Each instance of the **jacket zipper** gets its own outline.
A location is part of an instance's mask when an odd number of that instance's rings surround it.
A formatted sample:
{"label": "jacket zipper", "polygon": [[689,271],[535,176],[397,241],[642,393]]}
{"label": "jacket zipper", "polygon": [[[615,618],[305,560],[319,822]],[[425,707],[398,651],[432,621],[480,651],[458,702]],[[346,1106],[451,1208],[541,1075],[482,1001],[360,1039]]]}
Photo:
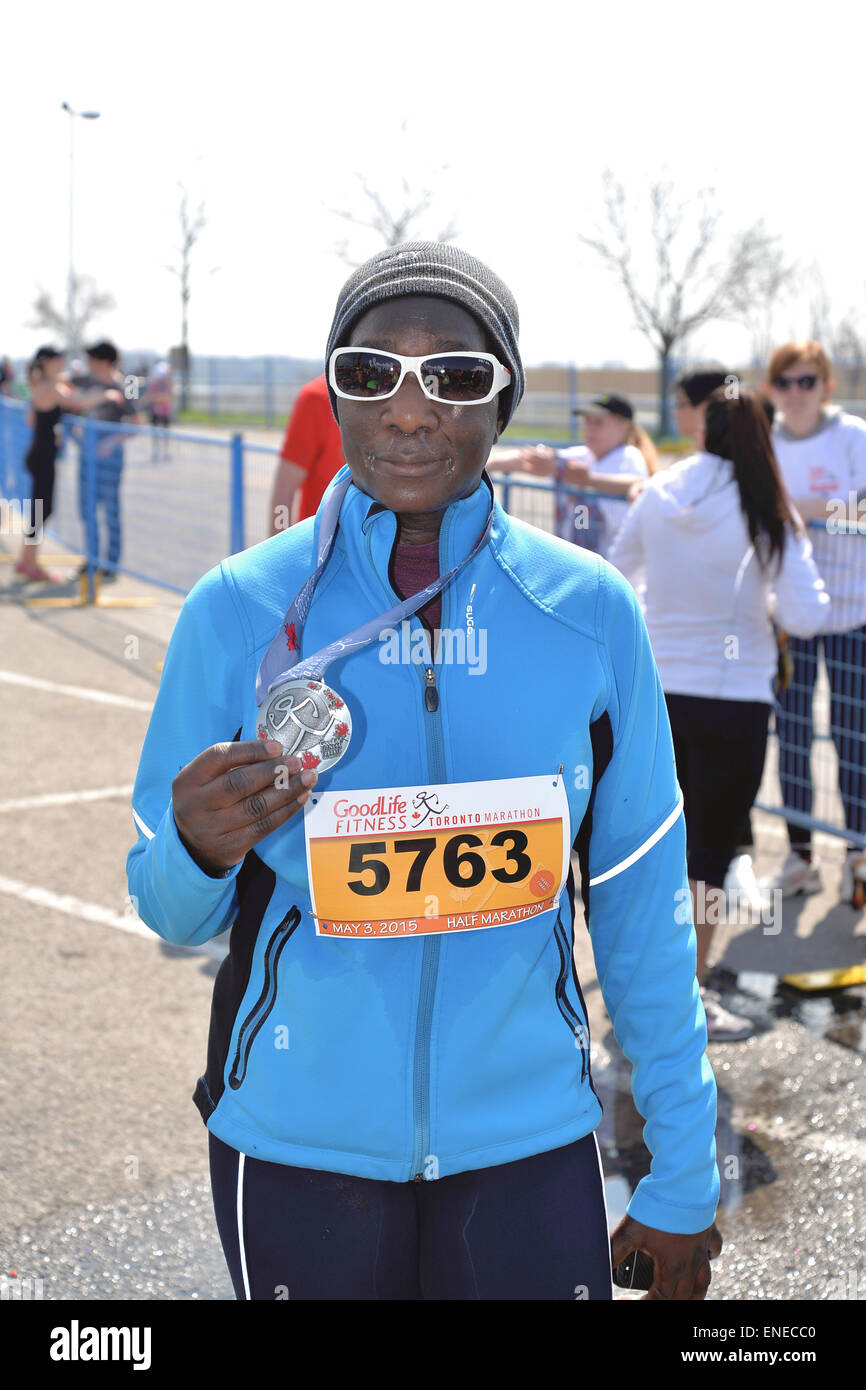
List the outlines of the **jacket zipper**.
{"label": "jacket zipper", "polygon": [[[430,1036],[441,946],[439,933],[424,937],[416,1025],[413,1064],[413,1120],[414,1142],[412,1162],[413,1182],[425,1181],[425,1160],[430,1157]],[[418,670],[421,680],[429,780],[433,782],[444,782],[446,775],[444,741],[436,666],[432,664]],[[421,626],[427,637],[431,660],[435,657],[428,630],[414,614],[409,622]],[[440,627],[444,627],[449,594],[442,590]],[[373,570],[371,539],[367,534],[367,553]]]}
{"label": "jacket zipper", "polygon": [[265,950],[264,959],[264,980],[259,997],[252,1009],[242,1023],[239,1031],[235,1055],[228,1083],[231,1089],[237,1090],[244,1081],[252,1044],[274,1006],[277,992],[277,966],[284,947],[301,920],[301,914],[294,905],[272,933]]}
{"label": "jacket zipper", "polygon": [[[441,939],[438,933],[424,938],[417,1019],[413,1078],[415,1145],[412,1167],[415,1181],[429,1180],[423,1171],[430,1153],[430,1061],[432,1017],[441,949]],[[446,775],[444,740],[436,666],[430,665],[420,671],[423,683],[424,720],[431,782],[444,782]],[[443,591],[440,627],[445,627],[446,596]]]}

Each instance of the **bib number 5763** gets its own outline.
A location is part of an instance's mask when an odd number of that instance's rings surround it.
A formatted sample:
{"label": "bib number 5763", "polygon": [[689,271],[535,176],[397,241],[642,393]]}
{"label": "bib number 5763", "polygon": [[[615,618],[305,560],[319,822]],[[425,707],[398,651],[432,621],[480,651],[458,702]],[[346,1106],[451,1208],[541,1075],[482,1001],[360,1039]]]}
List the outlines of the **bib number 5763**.
{"label": "bib number 5763", "polygon": [[[525,879],[531,871],[532,862],[527,852],[528,838],[524,832],[514,829],[505,829],[494,834],[489,841],[489,848],[507,849],[504,864],[491,869],[477,849],[484,846],[484,839],[472,833],[460,833],[438,842],[436,837],[416,837],[393,840],[393,853],[409,855],[405,888],[407,892],[421,892],[424,870],[433,855],[441,852],[442,869],[448,882],[457,887],[468,888],[478,885],[488,872],[500,883],[513,884]],[[385,891],[391,880],[392,870],[385,858],[375,857],[388,854],[388,841],[352,842],[347,872],[361,876],[347,879],[349,890],[361,896],[374,896]]]}

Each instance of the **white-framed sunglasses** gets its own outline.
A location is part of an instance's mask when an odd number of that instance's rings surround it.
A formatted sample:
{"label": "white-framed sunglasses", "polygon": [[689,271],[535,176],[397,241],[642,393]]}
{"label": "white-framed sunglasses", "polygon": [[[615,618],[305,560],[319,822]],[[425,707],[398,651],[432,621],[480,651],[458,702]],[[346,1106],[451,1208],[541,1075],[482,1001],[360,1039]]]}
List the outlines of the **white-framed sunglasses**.
{"label": "white-framed sunglasses", "polygon": [[412,357],[370,347],[342,347],[334,350],[329,360],[329,381],[337,396],[349,400],[383,401],[397,393],[407,373],[414,373],[428,399],[447,404],[482,404],[491,400],[511,382],[511,372],[489,353],[472,351],[435,353],[420,357]]}

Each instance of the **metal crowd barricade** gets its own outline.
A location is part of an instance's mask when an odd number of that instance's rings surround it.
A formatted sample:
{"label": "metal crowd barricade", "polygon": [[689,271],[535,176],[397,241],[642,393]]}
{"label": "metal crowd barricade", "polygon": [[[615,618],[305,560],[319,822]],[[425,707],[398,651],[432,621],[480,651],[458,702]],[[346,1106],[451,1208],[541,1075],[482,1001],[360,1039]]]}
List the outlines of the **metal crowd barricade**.
{"label": "metal crowd barricade", "polygon": [[[43,527],[45,535],[80,554],[90,576],[98,570],[124,574],[185,596],[199,578],[228,555],[246,548],[249,516],[257,525],[256,541],[268,534],[262,527],[277,450],[246,445],[242,437],[111,423],[72,415],[62,417],[63,441],[56,463],[53,511]],[[0,490],[7,515],[6,531],[18,530],[13,513],[28,514],[32,483],[23,461],[31,438],[25,404],[0,399]],[[244,452],[251,449],[273,456],[268,479],[261,468],[244,470]]]}
{"label": "metal crowd barricade", "polygon": [[[217,435],[127,426],[67,415],[64,419],[64,445],[57,463],[54,510],[44,532],[82,555],[91,577],[96,568],[122,573],[182,595],[225,557],[266,539],[271,531],[270,505],[278,448]],[[777,703],[757,808],[807,830],[818,830],[866,848],[866,627],[853,624],[848,634],[827,634],[804,642],[792,638],[796,673],[787,695]],[[810,522],[816,564],[834,598],[834,612],[860,613],[857,605],[866,593],[866,514],[848,525]],[[0,505],[4,532],[16,531],[14,511],[24,514],[30,494],[30,478],[22,463],[30,441],[26,404],[0,397]],[[549,481],[492,472],[492,480],[505,511],[545,531],[555,531],[557,501],[609,496],[589,488],[556,487]]]}
{"label": "metal crowd barricade", "polygon": [[[866,605],[866,501],[847,503],[848,521],[808,522],[815,563],[833,597],[834,612],[848,630],[807,639],[789,639],[794,663],[793,678],[787,691],[778,695],[771,724],[764,775],[755,808],[786,820],[794,833],[818,831],[866,849],[866,626],[854,622]],[[548,481],[492,475],[503,509],[544,530],[555,530],[555,489]],[[563,487],[562,494],[573,498],[591,494],[604,499],[605,493]]]}
{"label": "metal crowd barricade", "polygon": [[30,497],[30,479],[24,466],[24,460],[31,438],[27,407],[24,403],[0,396],[0,498],[4,505],[3,530],[8,531],[10,519],[17,513],[20,517],[24,502]]}
{"label": "metal crowd barricade", "polygon": [[809,521],[808,528],[815,563],[832,597],[831,624],[843,627],[808,639],[790,638],[794,675],[787,690],[778,692],[764,776],[755,807],[788,821],[792,841],[815,830],[866,849],[866,624],[866,505],[858,519],[856,501],[847,521]]}

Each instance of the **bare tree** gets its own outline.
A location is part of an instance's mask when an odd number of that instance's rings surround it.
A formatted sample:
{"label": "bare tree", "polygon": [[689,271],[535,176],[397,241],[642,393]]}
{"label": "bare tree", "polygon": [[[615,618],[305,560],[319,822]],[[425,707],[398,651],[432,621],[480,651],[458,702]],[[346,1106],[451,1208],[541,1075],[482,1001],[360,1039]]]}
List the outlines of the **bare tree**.
{"label": "bare tree", "polygon": [[847,382],[847,394],[851,400],[859,400],[861,382],[866,362],[866,342],[862,325],[854,310],[850,310],[837,324],[831,342],[831,356],[835,363],[845,371]]}
{"label": "bare tree", "polygon": [[801,273],[796,265],[787,263],[780,250],[767,256],[766,265],[757,271],[749,294],[742,296],[737,316],[749,331],[751,363],[752,367],[765,368],[778,336],[774,328],[779,304],[790,300],[799,291],[801,284]]}
{"label": "bare tree", "polygon": [[[405,177],[401,179],[401,191],[397,203],[389,204],[381,194],[371,187],[363,175],[357,174],[357,178],[369,205],[367,218],[344,209],[330,209],[334,214],[355,225],[372,229],[383,246],[394,246],[409,240],[415,225],[432,206],[435,194],[432,188],[414,191]],[[351,259],[348,240],[343,240],[335,246],[336,253],[349,265],[356,266],[362,262]],[[435,240],[450,241],[457,235],[457,228],[452,218],[435,236]]]}
{"label": "bare tree", "polygon": [[838,381],[841,372],[845,373],[847,394],[856,400],[866,361],[866,342],[860,315],[851,307],[840,317],[836,317],[829,294],[819,265],[814,262],[810,269],[811,293],[809,304],[809,337],[825,347],[834,365],[834,372]]}
{"label": "bare tree", "polygon": [[659,428],[662,435],[671,434],[670,408],[671,360],[674,348],[697,328],[716,319],[739,319],[752,303],[758,286],[772,284],[772,268],[779,265],[778,239],[769,235],[760,220],[734,236],[726,252],[718,249],[718,225],[721,213],[710,190],[700,190],[695,199],[677,199],[671,180],[660,180],[650,185],[650,238],[653,262],[652,270],[637,269],[633,260],[634,225],[629,218],[624,187],[607,170],[604,176],[605,209],[612,238],[580,236],[580,240],[592,248],[619,279],[633,311],[636,326],[654,347],[659,363]]}
{"label": "bare tree", "polygon": [[188,305],[191,296],[190,275],[190,260],[192,250],[206,224],[204,205],[200,204],[195,213],[190,214],[187,188],[180,185],[179,219],[181,228],[180,265],[167,265],[166,269],[179,278],[181,295],[181,331],[180,408],[185,411],[188,407],[189,383]]}
{"label": "bare tree", "polygon": [[76,274],[73,278],[72,287],[73,316],[71,322],[67,310],[58,309],[49,293],[45,289],[40,289],[33,304],[33,318],[27,326],[46,330],[55,335],[72,350],[84,339],[88,325],[101,314],[112,310],[117,306],[113,295],[99,289],[94,277]]}
{"label": "bare tree", "polygon": [[[426,186],[419,188],[412,185],[405,175],[400,178],[398,186],[387,191],[373,186],[370,180],[361,173],[355,174],[367,204],[363,213],[334,208],[329,209],[334,215],[355,226],[373,231],[380,246],[393,246],[422,235],[423,219],[430,210],[437,196],[436,184],[449,166],[444,165],[430,172]],[[403,143],[403,151],[397,150],[394,163],[398,166],[411,167],[413,156],[407,144],[408,121],[403,119],[400,126],[400,136]],[[349,240],[345,239],[335,244],[334,251],[345,263],[355,267],[363,262],[353,259]],[[449,242],[459,233],[454,219],[450,218],[444,227],[436,233],[434,239]]]}

